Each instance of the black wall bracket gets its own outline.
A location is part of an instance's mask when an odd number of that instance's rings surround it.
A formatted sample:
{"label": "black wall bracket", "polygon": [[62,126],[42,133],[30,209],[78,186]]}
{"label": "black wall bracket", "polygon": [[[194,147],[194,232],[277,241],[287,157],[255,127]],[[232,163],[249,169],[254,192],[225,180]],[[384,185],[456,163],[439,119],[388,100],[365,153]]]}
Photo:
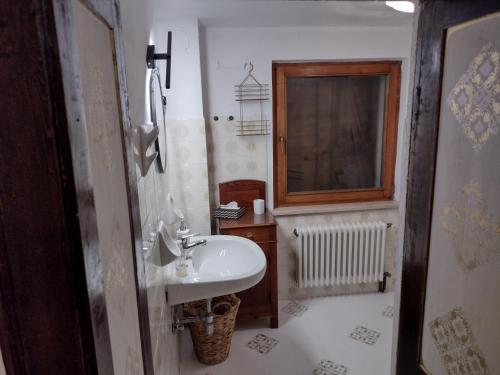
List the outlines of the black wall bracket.
{"label": "black wall bracket", "polygon": [[166,60],[166,72],[165,85],[166,89],[170,89],[171,61],[172,32],[168,30],[167,53],[155,53],[155,45],[148,45],[147,47],[146,60],[148,69],[154,69],[156,66],[156,60]]}
{"label": "black wall bracket", "polygon": [[387,278],[392,276],[391,273],[387,272],[384,272],[383,276],[383,280],[379,282],[379,291],[380,293],[384,293],[386,289],[386,284]]}

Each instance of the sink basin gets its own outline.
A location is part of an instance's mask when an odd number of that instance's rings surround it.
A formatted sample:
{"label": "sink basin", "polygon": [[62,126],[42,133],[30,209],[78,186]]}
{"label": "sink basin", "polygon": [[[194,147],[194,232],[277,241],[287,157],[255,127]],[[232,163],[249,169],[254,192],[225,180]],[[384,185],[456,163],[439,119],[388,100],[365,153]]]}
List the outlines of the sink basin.
{"label": "sink basin", "polygon": [[206,240],[208,244],[195,247],[192,253],[192,259],[188,260],[188,276],[179,278],[175,274],[175,267],[170,267],[167,279],[168,303],[172,305],[224,295],[241,291],[252,287],[258,283],[264,275],[266,270],[266,258],[260,247],[255,243],[242,237],[220,235],[200,236],[192,238],[191,241]]}

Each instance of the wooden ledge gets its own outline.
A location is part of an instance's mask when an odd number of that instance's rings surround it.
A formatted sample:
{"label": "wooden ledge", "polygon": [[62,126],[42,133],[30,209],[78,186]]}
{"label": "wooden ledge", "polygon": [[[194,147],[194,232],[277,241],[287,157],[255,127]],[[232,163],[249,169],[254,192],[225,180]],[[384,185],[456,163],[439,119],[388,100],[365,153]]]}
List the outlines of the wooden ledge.
{"label": "wooden ledge", "polygon": [[272,215],[276,217],[283,216],[308,215],[343,212],[352,212],[374,210],[397,210],[399,207],[399,202],[394,200],[391,201],[364,202],[350,203],[344,203],[324,205],[311,205],[301,206],[279,207],[272,210]]}

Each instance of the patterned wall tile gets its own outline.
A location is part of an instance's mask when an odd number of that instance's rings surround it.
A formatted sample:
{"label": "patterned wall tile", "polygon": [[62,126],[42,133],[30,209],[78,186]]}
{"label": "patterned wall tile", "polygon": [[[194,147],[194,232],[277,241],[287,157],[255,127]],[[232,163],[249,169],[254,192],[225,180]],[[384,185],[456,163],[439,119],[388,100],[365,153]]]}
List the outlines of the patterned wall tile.
{"label": "patterned wall tile", "polygon": [[218,198],[215,193],[218,189],[218,183],[231,180],[250,178],[252,179],[267,180],[267,168],[268,162],[267,153],[267,137],[262,136],[238,137],[236,134],[234,121],[219,120],[219,121],[209,123],[207,128],[211,130],[207,134],[208,142],[211,151],[209,157],[209,161],[211,177],[211,188],[214,193],[215,198],[214,206],[218,204]]}
{"label": "patterned wall tile", "polygon": [[[138,184],[142,187],[138,190],[140,203],[142,232],[144,239],[150,237],[149,233],[155,233],[160,220],[164,218],[166,206],[166,197],[168,193],[172,193],[176,204],[185,215],[188,226],[195,232],[210,233],[210,219],[208,201],[209,192],[207,166],[207,151],[203,119],[199,120],[169,120],[167,124],[168,139],[167,146],[167,171],[163,174],[159,174],[157,168],[151,168],[146,176],[139,177]],[[172,333],[170,329],[171,313],[170,308],[166,303],[164,290],[155,287],[156,283],[150,283],[157,278],[159,259],[158,243],[154,241],[147,245],[146,269],[148,284],[148,297],[151,338],[151,342],[155,372],[169,374],[178,373],[179,363],[179,350],[178,335]],[[118,281],[117,277],[120,273],[118,269],[112,279]],[[175,231],[179,225],[172,225],[169,229]]]}
{"label": "patterned wall tile", "polygon": [[463,309],[459,307],[452,310],[446,314],[437,318],[429,323],[429,327],[436,346],[447,371],[449,375],[485,375],[490,373],[484,357],[476,342],[470,326],[464,315]]}

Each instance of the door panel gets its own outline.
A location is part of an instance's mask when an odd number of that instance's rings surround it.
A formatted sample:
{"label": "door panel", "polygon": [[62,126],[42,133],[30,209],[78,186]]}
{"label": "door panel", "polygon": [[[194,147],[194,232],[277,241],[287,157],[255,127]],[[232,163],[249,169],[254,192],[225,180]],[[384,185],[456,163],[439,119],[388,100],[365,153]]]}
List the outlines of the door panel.
{"label": "door panel", "polygon": [[143,374],[141,342],[136,292],[131,229],[124,156],[121,131],[121,121],[117,75],[115,70],[113,32],[85,6],[78,1],[74,1],[76,34],[79,52],[80,73],[90,151],[90,167],[93,186],[98,228],[99,248],[103,268],[106,299],[114,368],[115,374]]}
{"label": "door panel", "polygon": [[[68,121],[63,92],[64,85],[59,57],[70,51],[57,49],[58,37],[56,31],[55,6],[52,1],[40,0],[35,3],[22,1],[0,2],[1,33],[0,76],[0,111],[3,117],[0,132],[0,341],[3,362],[0,366],[0,374],[4,366],[8,375],[47,374],[113,374],[107,334],[107,323],[103,322],[102,297],[98,290],[88,290],[85,276],[86,268],[84,254],[93,244],[92,224],[88,225],[89,231],[80,231],[79,223],[89,216],[76,207],[77,196],[84,195],[91,206],[91,196],[74,181],[76,173],[71,157]],[[99,336],[93,334],[93,323],[97,314],[101,320]],[[93,283],[99,283],[99,264],[95,263]]]}
{"label": "door panel", "polygon": [[448,29],[446,40],[434,194],[424,323],[423,330],[422,363],[433,374],[455,374],[458,368],[466,369],[466,374],[500,374],[500,320],[498,316],[500,301],[498,294],[500,282],[500,137],[498,133],[500,121],[500,18],[499,14],[459,25]]}
{"label": "door panel", "polygon": [[500,374],[500,328],[498,291],[500,287],[500,162],[500,40],[500,1],[436,1],[422,0],[420,6],[416,61],[406,214],[403,268],[397,354],[397,374],[467,375]]}

